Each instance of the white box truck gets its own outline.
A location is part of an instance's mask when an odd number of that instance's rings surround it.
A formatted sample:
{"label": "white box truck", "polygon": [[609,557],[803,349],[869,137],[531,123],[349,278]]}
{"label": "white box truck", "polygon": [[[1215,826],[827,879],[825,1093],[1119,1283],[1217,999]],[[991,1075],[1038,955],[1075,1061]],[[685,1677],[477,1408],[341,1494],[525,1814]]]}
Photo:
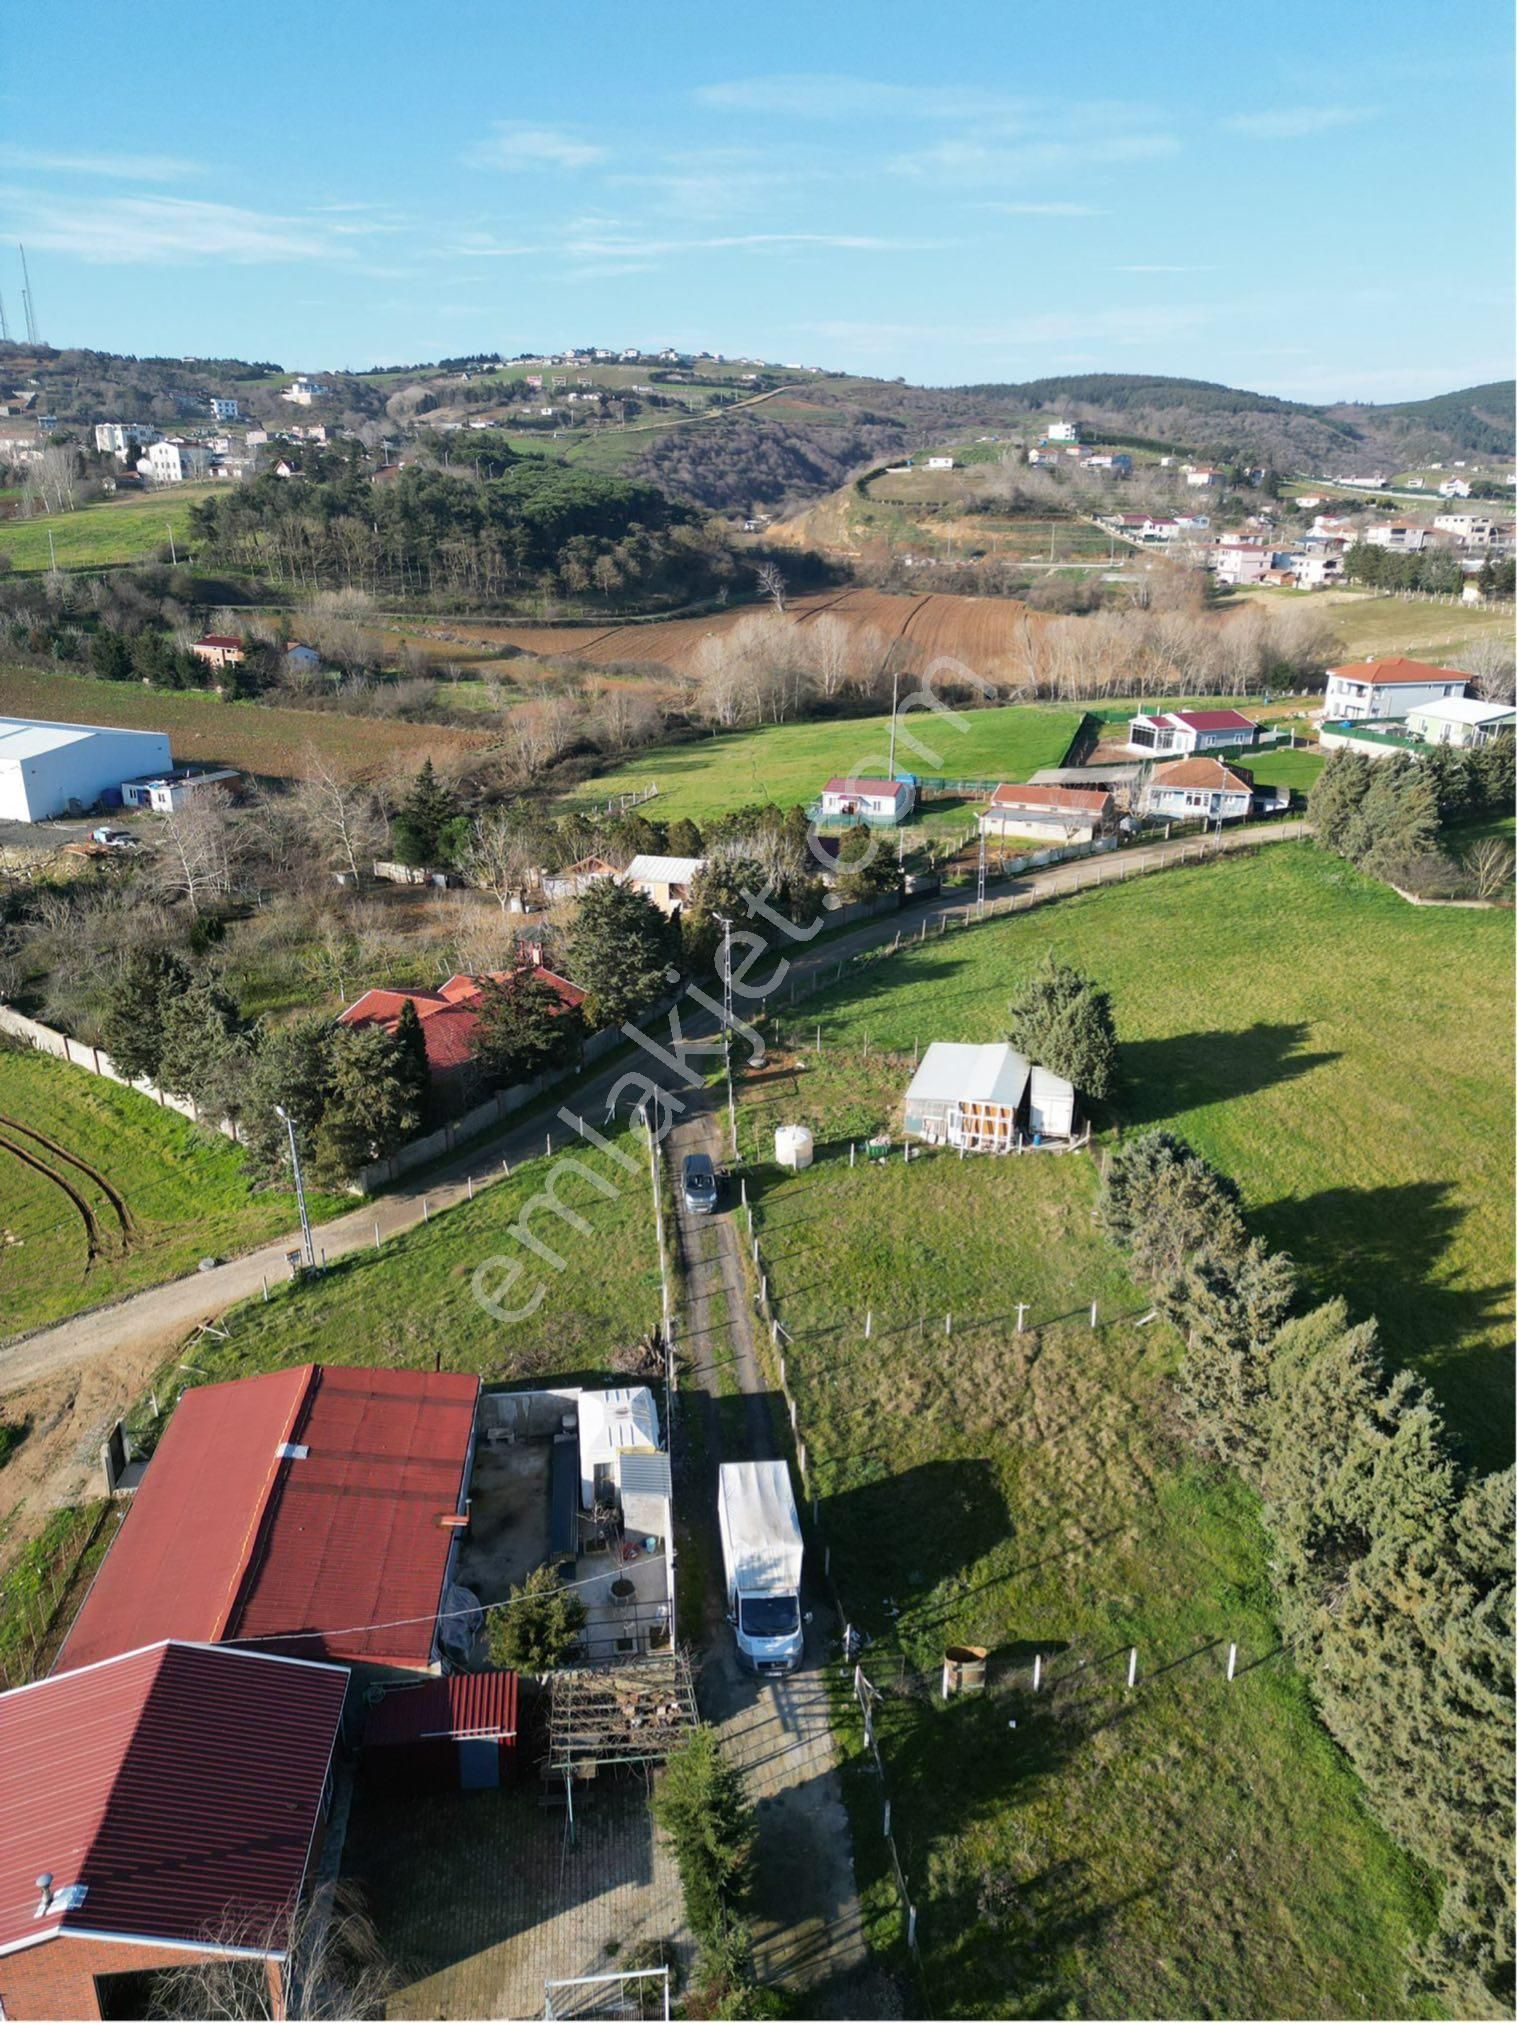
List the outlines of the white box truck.
{"label": "white box truck", "polygon": [[720,1467],[718,1510],[726,1578],[728,1621],[733,1625],[739,1661],[757,1673],[787,1673],[802,1663],[803,1635],[800,1595],[803,1544],[787,1466],[783,1461],[727,1463]]}

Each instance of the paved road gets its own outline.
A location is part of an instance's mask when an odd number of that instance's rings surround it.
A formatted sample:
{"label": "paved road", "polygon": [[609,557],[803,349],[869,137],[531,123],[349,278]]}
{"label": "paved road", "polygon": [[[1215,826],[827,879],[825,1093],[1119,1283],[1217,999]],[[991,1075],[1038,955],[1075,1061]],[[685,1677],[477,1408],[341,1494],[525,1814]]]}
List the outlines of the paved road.
{"label": "paved road", "polygon": [[[878,2013],[850,2002],[849,1991],[870,1966],[853,1867],[851,1834],[838,1776],[823,1666],[832,1625],[812,1595],[806,1663],[788,1678],[759,1680],[739,1667],[731,1633],[725,1626],[720,1567],[712,1565],[706,1618],[717,1627],[698,1680],[702,1710],[746,1774],[758,1825],[757,1887],[751,1913],[757,1970],[763,1983],[809,1993],[801,2008],[810,2016]],[[679,1206],[678,1238],[686,1288],[677,1333],[694,1385],[683,1408],[700,1412],[702,1469],[686,1494],[709,1519],[714,1516],[717,1466],[724,1459],[773,1459],[781,1454],[765,1375],[757,1354],[740,1251],[741,1229],[730,1199],[716,1216],[692,1216]],[[677,1123],[667,1143],[672,1172],[691,1151],[704,1151],[720,1166],[726,1157],[725,1117],[704,1104]]]}
{"label": "paved road", "polygon": [[[156,1346],[168,1350],[200,1322],[213,1319],[288,1274],[287,1253],[299,1247],[298,1231],[218,1266],[147,1290],[18,1339],[0,1350],[0,1396],[112,1354],[137,1355]],[[430,1168],[424,1182],[395,1189],[316,1230],[317,1243],[330,1260],[372,1244],[377,1223],[381,1242],[467,1197],[469,1190],[501,1177],[503,1159],[514,1165],[544,1150],[546,1128],[562,1129],[551,1117],[476,1139],[449,1160]],[[1025,874],[988,901],[987,915],[1198,858],[1265,843],[1293,840],[1309,833],[1306,822],[1292,821],[1250,831],[1224,833],[1220,840],[1148,844],[1105,857]],[[975,906],[962,892],[861,923],[807,955],[799,943],[790,974],[802,988],[861,952],[971,917]],[[624,1060],[597,1072],[564,1092],[564,1107],[596,1124],[603,1117],[607,1094],[629,1063]],[[681,1019],[685,1032],[711,1031],[708,1016]],[[655,1036],[666,1037],[665,1022],[657,1022]]]}

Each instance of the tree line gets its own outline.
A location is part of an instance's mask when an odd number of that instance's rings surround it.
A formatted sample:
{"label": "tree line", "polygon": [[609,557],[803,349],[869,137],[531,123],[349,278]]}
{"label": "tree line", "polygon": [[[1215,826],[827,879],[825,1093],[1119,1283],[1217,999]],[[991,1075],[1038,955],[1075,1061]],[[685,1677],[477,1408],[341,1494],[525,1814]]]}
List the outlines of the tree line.
{"label": "tree line", "polygon": [[1476,748],[1429,746],[1417,754],[1396,752],[1378,758],[1350,750],[1331,751],[1308,797],[1317,844],[1338,854],[1372,876],[1422,897],[1494,897],[1511,882],[1512,850],[1499,838],[1480,838],[1458,859],[1452,853],[1459,824],[1510,811],[1517,788],[1517,748],[1509,735]]}
{"label": "tree line", "polygon": [[1262,1498],[1283,1633],[1326,1727],[1349,1757],[1382,1824],[1440,1881],[1437,1923],[1414,1960],[1416,1980],[1459,2015],[1510,2010],[1513,1988],[1511,1725],[1513,1472],[1472,1476],[1452,1456],[1435,1399],[1413,1372],[1388,1373],[1374,1320],[1352,1323],[1341,1298],[1293,1315],[1300,1287],[1292,1261],[1248,1233],[1237,1187],[1172,1133],[1150,1130],[1113,1154],[1100,1198],[1100,1220],[1186,1341],[1178,1387],[1196,1445],[1240,1474]]}

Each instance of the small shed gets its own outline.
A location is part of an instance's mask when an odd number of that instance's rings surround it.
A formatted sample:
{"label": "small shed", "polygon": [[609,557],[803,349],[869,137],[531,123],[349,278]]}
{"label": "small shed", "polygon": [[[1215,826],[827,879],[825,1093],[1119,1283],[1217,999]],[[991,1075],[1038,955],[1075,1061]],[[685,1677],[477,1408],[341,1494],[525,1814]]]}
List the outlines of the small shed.
{"label": "small shed", "polygon": [[1027,1109],[1027,1126],[1037,1139],[1069,1139],[1074,1133],[1075,1090],[1068,1081],[1039,1066],[1033,1066],[1029,1078]]}
{"label": "small shed", "polygon": [[378,1776],[409,1789],[494,1789],[509,1781],[515,1766],[518,1725],[518,1679],[513,1671],[488,1671],[427,1678],[386,1690],[370,1710],[364,1734],[365,1753]]}
{"label": "small shed", "polygon": [[618,1464],[621,1456],[633,1453],[653,1454],[661,1451],[657,1406],[647,1386],[631,1386],[601,1391],[585,1390],[578,1399],[580,1498],[583,1509],[592,1510],[598,1502],[612,1501],[611,1492],[620,1488]]}
{"label": "small shed", "polygon": [[641,892],[664,913],[672,915],[688,902],[692,886],[707,862],[706,858],[639,854],[633,858],[621,875],[622,883]]}
{"label": "small shed", "polygon": [[1006,1042],[981,1045],[935,1042],[929,1046],[905,1096],[905,1129],[929,1142],[975,1151],[1008,1152],[1036,1137],[1043,1141],[1069,1139],[1074,1133],[1075,1090],[1067,1080],[1030,1063]]}

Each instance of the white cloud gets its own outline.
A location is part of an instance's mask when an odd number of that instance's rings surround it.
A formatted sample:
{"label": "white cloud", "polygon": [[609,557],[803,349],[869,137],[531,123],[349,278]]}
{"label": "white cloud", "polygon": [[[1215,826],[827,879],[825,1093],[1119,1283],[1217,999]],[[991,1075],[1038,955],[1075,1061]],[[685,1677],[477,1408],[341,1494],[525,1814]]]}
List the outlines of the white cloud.
{"label": "white cloud", "polygon": [[565,252],[581,258],[626,258],[649,259],[670,255],[731,250],[759,250],[809,246],[851,251],[892,252],[929,249],[944,242],[899,240],[864,234],[812,232],[758,232],[682,238],[641,238],[617,235],[570,237],[564,243]]}
{"label": "white cloud", "polygon": [[155,182],[172,181],[204,173],[200,164],[170,155],[117,153],[103,154],[75,151],[54,151],[7,143],[0,145],[0,167],[30,172],[76,174],[113,180]]}
{"label": "white cloud", "polygon": [[161,196],[61,197],[13,188],[0,188],[0,209],[8,235],[22,237],[28,246],[63,252],[94,264],[174,264],[210,260],[242,264],[352,257],[328,222],[306,216],[286,217],[215,203]]}
{"label": "white cloud", "polygon": [[1158,132],[1101,135],[1077,139],[1047,139],[1004,145],[979,141],[947,140],[896,157],[887,165],[896,174],[955,187],[970,188],[1017,182],[1039,175],[1091,167],[1164,158],[1178,152],[1179,142],[1171,135]]}
{"label": "white cloud", "polygon": [[1376,108],[1335,105],[1322,106],[1300,106],[1229,117],[1220,122],[1224,130],[1251,139],[1284,141],[1307,138],[1331,131],[1360,125],[1378,116]]}
{"label": "white cloud", "polygon": [[534,126],[517,122],[498,123],[490,136],[471,147],[463,158],[471,166],[512,171],[576,170],[592,166],[606,159],[609,150],[564,129]]}
{"label": "white cloud", "polygon": [[693,94],[700,104],[716,110],[753,112],[771,116],[826,120],[873,117],[907,117],[936,120],[993,119],[1010,122],[1034,115],[1034,101],[972,87],[899,85],[846,74],[782,73],[704,85]]}
{"label": "white cloud", "polygon": [[1037,202],[984,201],[979,205],[981,209],[1005,215],[1062,217],[1092,217],[1106,215],[1095,207],[1080,203],[1059,201]]}

